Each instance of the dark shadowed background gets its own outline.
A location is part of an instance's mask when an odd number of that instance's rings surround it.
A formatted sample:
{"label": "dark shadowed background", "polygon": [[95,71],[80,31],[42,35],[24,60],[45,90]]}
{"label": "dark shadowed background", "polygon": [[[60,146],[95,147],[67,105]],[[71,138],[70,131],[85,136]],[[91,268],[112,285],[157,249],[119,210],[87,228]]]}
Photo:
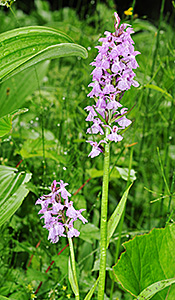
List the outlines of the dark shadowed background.
{"label": "dark shadowed background", "polygon": [[[75,8],[80,16],[84,18],[89,14],[95,12],[97,2],[105,2],[108,6],[112,7],[112,6],[116,9],[120,16],[122,16],[123,12],[132,6],[133,1],[127,0],[119,1],[121,0],[103,0],[105,1],[93,0],[90,1],[86,0],[58,0],[50,1],[52,0],[47,0],[50,4],[51,10],[57,10],[61,8],[66,6]],[[141,17],[145,17],[149,20],[155,23],[158,20],[160,11],[161,4],[162,0],[135,0],[135,6],[134,13]],[[28,13],[35,9],[35,0],[17,0],[15,6],[21,9],[25,12]],[[168,18],[172,11],[172,0],[165,0],[165,4],[164,15]]]}

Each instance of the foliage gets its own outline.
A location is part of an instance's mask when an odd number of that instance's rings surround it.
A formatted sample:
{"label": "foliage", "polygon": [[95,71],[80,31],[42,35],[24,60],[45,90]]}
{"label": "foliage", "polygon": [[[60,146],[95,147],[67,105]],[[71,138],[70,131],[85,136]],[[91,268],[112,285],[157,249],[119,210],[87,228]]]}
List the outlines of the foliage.
{"label": "foliage", "polygon": [[[164,229],[154,229],[148,234],[137,236],[132,240],[124,243],[126,251],[122,254],[120,259],[114,267],[114,273],[116,277],[117,281],[119,281],[126,290],[136,297],[145,289],[148,287],[148,290],[150,290],[150,286],[156,281],[164,281],[174,277],[174,272],[175,264],[173,248],[174,248],[175,232],[175,225],[173,224],[168,226]],[[169,299],[173,299],[175,292],[175,287],[174,285],[170,288],[165,289],[151,298],[156,300],[164,298]],[[159,285],[157,285],[157,293],[159,290]]]}
{"label": "foliage", "polygon": [[[42,279],[42,284],[36,295],[38,299],[74,299],[68,277],[68,258],[69,252],[66,241],[60,239],[59,244],[51,245],[47,240],[47,234],[38,221],[38,211],[34,204],[43,193],[48,194],[48,187],[54,179],[68,181],[72,196],[85,183],[84,187],[73,197],[76,209],[85,208],[87,212],[85,216],[90,222],[82,228],[77,220],[77,229],[81,231],[80,238],[74,240],[77,273],[82,299],[97,299],[97,282],[99,263],[99,230],[101,187],[103,172],[103,158],[88,159],[89,145],[85,142],[87,128],[84,121],[87,115],[83,108],[93,103],[87,97],[92,69],[89,64],[97,54],[95,47],[99,38],[105,30],[113,29],[113,4],[107,6],[99,0],[94,13],[81,20],[75,10],[67,7],[51,12],[48,1],[35,1],[35,9],[28,15],[12,6],[13,11],[0,6],[0,31],[3,37],[9,37],[8,44],[10,50],[17,32],[21,35],[16,43],[18,58],[11,69],[1,63],[1,77],[4,77],[4,82],[0,84],[0,124],[4,126],[4,131],[0,131],[1,135],[0,146],[0,169],[5,171],[6,177],[0,177],[0,201],[5,200],[2,187],[6,188],[7,203],[11,211],[1,227],[0,260],[1,272],[0,294],[2,298],[17,299],[32,299]],[[122,103],[128,107],[133,107],[128,116],[134,121],[130,129],[125,132],[125,138],[117,147],[112,144],[111,155],[108,224],[112,223],[107,255],[106,299],[120,299],[131,300],[146,288],[164,278],[154,273],[154,278],[147,278],[147,283],[141,278],[142,288],[135,282],[128,288],[124,283],[128,275],[122,279],[118,277],[119,271],[125,272],[122,261],[126,264],[131,263],[130,256],[126,259],[129,247],[135,249],[133,261],[137,269],[142,264],[145,268],[158,262],[150,253],[160,254],[161,249],[166,255],[161,254],[162,260],[167,268],[173,264],[173,250],[166,247],[165,239],[170,246],[173,242],[169,233],[173,231],[175,198],[174,193],[175,142],[173,133],[174,119],[174,80],[175,76],[174,65],[174,34],[172,24],[164,19],[161,23],[158,36],[158,26],[141,17],[132,16],[130,21],[126,18],[125,22],[131,22],[135,32],[133,36],[137,50],[141,52],[137,60],[140,67],[136,72],[136,78],[140,85],[138,89],[133,88],[123,96]],[[59,32],[64,32],[65,43],[76,45],[78,55],[52,59],[56,52],[48,52],[53,49],[59,51],[57,36]],[[125,210],[125,218],[122,226],[122,219],[115,219],[115,224],[110,221],[118,212],[115,208],[132,181],[133,185],[128,196],[127,205],[119,206],[121,215]],[[126,243],[126,250],[117,264],[118,254],[123,250],[118,242],[125,242],[137,235],[134,239]],[[24,42],[22,35],[28,28],[37,29]],[[146,242],[145,252],[149,257],[149,264],[146,256],[139,260],[139,252]],[[19,51],[27,51],[25,62],[28,68],[24,69],[25,63],[21,61]],[[49,32],[52,36],[55,42],[37,36],[41,34],[45,34]],[[13,196],[18,190],[20,195],[17,203],[11,206]],[[33,58],[32,48],[28,47],[30,37],[36,47]],[[112,267],[114,266],[115,273],[125,288],[116,282]],[[85,52],[84,48],[88,49],[88,58],[85,60],[80,57]],[[12,63],[16,53],[6,53]],[[154,227],[165,227],[165,229],[156,229],[145,235]],[[161,244],[163,248],[156,249],[156,241]],[[23,107],[27,109],[25,113],[18,114]],[[46,61],[39,61],[47,52]],[[54,262],[47,273],[45,273],[53,260]],[[166,279],[175,275],[167,273]],[[34,59],[39,63],[32,67]],[[160,292],[164,295],[169,287]],[[124,288],[131,291],[134,296],[127,292]],[[19,31],[20,24],[25,27]],[[167,256],[171,260],[166,264]],[[111,293],[111,281],[114,287]],[[156,294],[152,299],[158,299]],[[172,284],[170,291],[175,288]],[[10,186],[14,183],[14,190]],[[27,48],[22,50],[24,44]],[[1,48],[6,46],[1,44]]]}

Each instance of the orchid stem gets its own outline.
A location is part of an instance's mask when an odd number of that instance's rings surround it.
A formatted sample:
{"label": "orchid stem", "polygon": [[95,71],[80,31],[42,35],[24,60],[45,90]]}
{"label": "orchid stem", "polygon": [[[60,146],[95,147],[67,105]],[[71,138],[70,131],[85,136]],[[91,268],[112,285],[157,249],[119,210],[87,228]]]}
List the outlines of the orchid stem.
{"label": "orchid stem", "polygon": [[[106,261],[107,241],[107,221],[108,201],[108,194],[109,178],[109,174],[110,154],[110,145],[108,142],[105,146],[104,161],[104,168],[103,179],[102,194],[101,213],[100,232],[101,230],[100,245],[100,266],[99,277],[98,296],[98,300],[100,300],[104,299],[105,282],[106,274]],[[108,133],[108,127],[107,129],[106,136]]]}
{"label": "orchid stem", "polygon": [[79,291],[77,277],[76,273],[75,258],[73,245],[72,238],[68,238],[70,251],[71,264],[73,276],[73,282],[74,280],[73,284],[75,284],[75,288],[73,288],[73,290],[75,294],[75,300],[79,300],[80,299],[79,296]]}

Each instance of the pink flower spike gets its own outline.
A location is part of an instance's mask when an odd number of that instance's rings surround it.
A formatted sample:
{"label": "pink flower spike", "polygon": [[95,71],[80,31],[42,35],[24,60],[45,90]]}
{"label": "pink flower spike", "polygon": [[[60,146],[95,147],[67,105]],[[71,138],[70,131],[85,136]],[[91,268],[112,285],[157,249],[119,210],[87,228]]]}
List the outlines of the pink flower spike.
{"label": "pink flower spike", "polygon": [[[44,224],[43,228],[46,228],[49,232],[48,240],[53,243],[57,243],[60,237],[78,237],[80,233],[77,229],[73,228],[73,222],[79,219],[84,223],[88,222],[81,214],[85,209],[76,210],[73,206],[73,202],[67,199],[72,195],[64,188],[69,184],[62,181],[58,182],[54,180],[51,186],[51,193],[48,195],[43,195],[37,200],[35,204],[41,204],[41,209],[38,214],[44,214],[39,218],[44,220]],[[65,225],[69,229],[67,233],[65,230]],[[61,192],[61,196],[57,195]],[[59,188],[56,186],[59,185]]]}

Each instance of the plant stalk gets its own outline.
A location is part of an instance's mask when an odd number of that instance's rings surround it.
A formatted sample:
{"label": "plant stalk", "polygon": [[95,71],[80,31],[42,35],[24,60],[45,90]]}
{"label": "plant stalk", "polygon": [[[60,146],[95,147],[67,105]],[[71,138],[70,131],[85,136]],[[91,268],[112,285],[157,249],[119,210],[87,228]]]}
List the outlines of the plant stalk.
{"label": "plant stalk", "polygon": [[76,291],[77,289],[77,293],[75,295],[75,300],[79,300],[80,299],[79,296],[79,291],[77,277],[76,273],[75,258],[73,245],[72,238],[68,238],[70,251],[71,264],[72,268],[73,275],[75,284],[77,288]]}
{"label": "plant stalk", "polygon": [[[105,145],[104,162],[104,169],[103,178],[102,193],[101,212],[100,231],[101,235],[100,240],[100,266],[99,277],[98,296],[98,300],[103,300],[104,298],[105,283],[106,273],[106,263],[107,243],[107,222],[108,202],[108,194],[109,178],[109,174],[110,154],[110,145],[109,143]],[[108,129],[107,127],[106,134],[108,134]]]}

